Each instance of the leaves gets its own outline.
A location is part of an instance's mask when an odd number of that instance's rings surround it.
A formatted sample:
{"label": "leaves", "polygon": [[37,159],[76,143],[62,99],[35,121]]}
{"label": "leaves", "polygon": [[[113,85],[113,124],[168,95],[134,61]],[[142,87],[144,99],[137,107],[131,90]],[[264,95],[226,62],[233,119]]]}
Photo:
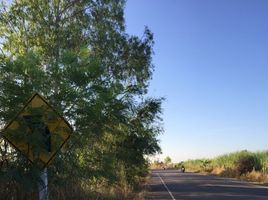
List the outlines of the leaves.
{"label": "leaves", "polygon": [[[84,0],[80,1],[66,0],[37,1],[27,0],[15,0],[9,6],[0,8],[0,41],[2,42],[0,54],[0,118],[1,124],[6,124],[24,105],[27,100],[34,92],[38,92],[47,98],[49,103],[70,122],[75,130],[65,150],[59,153],[49,168],[50,175],[55,180],[50,184],[56,184],[68,179],[67,183],[81,183],[85,180],[97,187],[98,184],[119,185],[123,187],[136,185],[147,170],[147,162],[144,156],[161,152],[157,136],[162,133],[161,122],[161,103],[163,99],[146,98],[149,81],[152,77],[153,67],[151,62],[153,51],[153,35],[147,27],[142,38],[128,35],[125,31],[124,18],[123,14],[124,0]],[[15,151],[10,151],[14,158],[8,162],[15,165],[15,170],[22,170],[22,176],[26,176],[25,170],[30,172],[30,165],[25,166],[20,154]],[[36,178],[32,178],[32,183],[36,182]],[[11,168],[7,165],[6,170]],[[51,195],[55,194],[52,190]]]}

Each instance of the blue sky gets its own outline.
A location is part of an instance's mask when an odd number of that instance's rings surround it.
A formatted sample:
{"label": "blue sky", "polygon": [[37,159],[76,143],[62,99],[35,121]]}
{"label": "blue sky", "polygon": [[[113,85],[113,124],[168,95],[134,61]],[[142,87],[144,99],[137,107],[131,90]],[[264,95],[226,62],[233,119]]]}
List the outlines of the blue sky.
{"label": "blue sky", "polygon": [[253,150],[268,150],[268,33],[268,1],[264,0],[128,0],[125,9],[125,17],[128,34],[142,36],[145,24],[154,34],[155,41],[153,61],[155,68],[154,76],[151,82],[149,95],[156,97],[165,97],[163,118],[165,133],[159,137],[163,153],[160,157],[170,156],[175,161],[197,158],[211,157],[225,153],[244,149]]}

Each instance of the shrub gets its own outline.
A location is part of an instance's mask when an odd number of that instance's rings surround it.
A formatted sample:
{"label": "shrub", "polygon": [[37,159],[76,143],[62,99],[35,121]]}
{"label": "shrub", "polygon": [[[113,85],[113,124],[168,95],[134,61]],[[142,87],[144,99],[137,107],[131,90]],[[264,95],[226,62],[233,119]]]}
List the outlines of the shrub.
{"label": "shrub", "polygon": [[245,155],[241,155],[238,159],[235,164],[236,164],[236,172],[240,175],[250,172],[254,169],[255,165],[255,160],[256,160],[254,156],[249,154],[243,154]]}

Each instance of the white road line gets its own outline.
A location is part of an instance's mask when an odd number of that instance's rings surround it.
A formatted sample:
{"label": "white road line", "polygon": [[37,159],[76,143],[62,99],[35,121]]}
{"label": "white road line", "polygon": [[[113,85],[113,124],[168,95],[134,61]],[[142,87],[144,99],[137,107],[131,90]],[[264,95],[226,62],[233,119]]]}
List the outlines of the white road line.
{"label": "white road line", "polygon": [[160,179],[162,183],[163,184],[170,195],[172,199],[172,200],[176,200],[172,194],[163,180],[160,176],[158,172],[157,174]]}

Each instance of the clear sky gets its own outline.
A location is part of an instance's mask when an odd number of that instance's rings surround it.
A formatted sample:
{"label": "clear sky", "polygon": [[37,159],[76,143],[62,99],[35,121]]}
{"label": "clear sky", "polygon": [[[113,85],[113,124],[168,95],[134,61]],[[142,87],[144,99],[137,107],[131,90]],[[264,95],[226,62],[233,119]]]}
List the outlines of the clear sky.
{"label": "clear sky", "polygon": [[128,0],[125,9],[125,16],[128,33],[141,36],[146,24],[154,34],[155,41],[153,61],[155,68],[154,76],[150,86],[150,95],[156,97],[161,96],[167,98],[163,105],[164,111],[163,116],[165,133],[159,137],[163,153],[162,158],[168,155],[176,162],[188,159],[211,157],[225,153],[240,150],[268,150],[268,0]]}

